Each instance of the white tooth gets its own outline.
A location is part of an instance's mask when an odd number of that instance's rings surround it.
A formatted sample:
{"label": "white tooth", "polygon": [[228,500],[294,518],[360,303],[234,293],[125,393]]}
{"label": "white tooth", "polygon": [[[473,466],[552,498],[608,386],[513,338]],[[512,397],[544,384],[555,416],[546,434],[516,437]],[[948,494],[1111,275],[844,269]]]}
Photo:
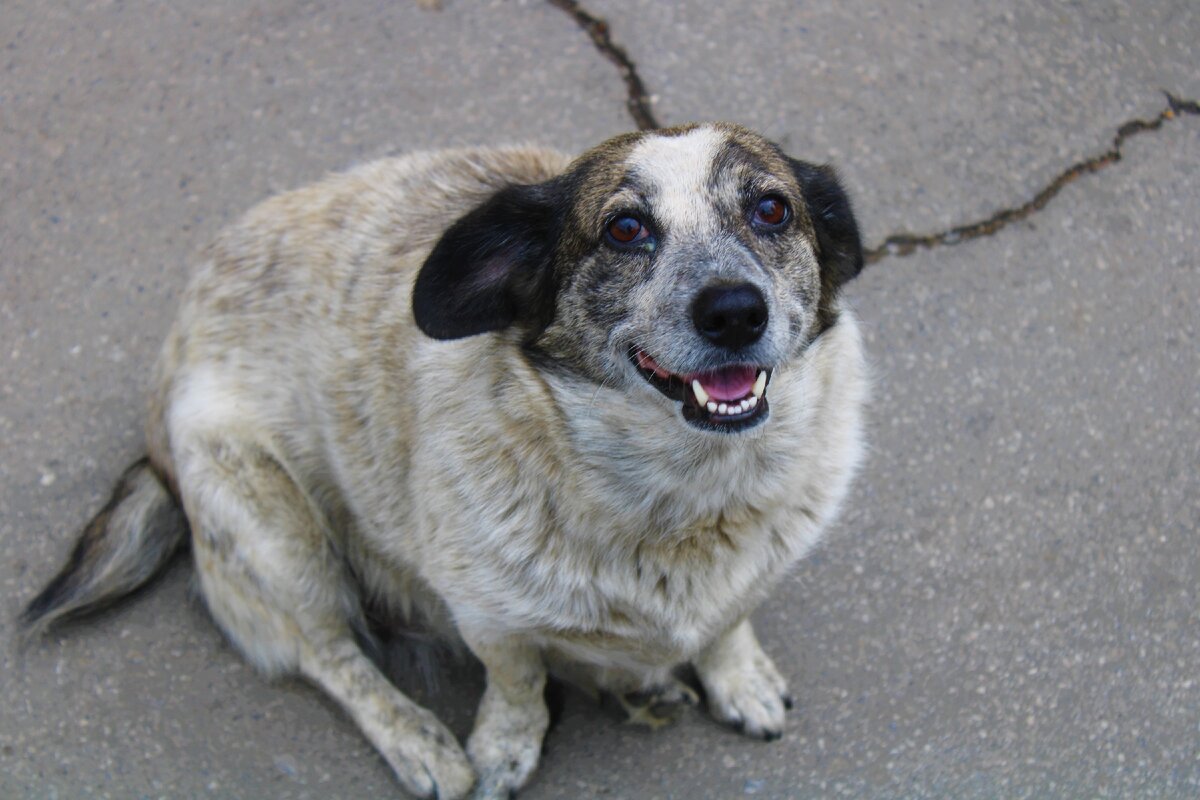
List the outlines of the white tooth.
{"label": "white tooth", "polygon": [[700,405],[705,406],[709,401],[709,397],[698,380],[694,379],[692,382],[692,389]]}
{"label": "white tooth", "polygon": [[718,413],[723,414],[728,414],[728,407],[726,403],[720,403],[718,406]]}
{"label": "white tooth", "polygon": [[758,397],[752,395],[747,401],[751,409],[756,407],[758,403]]}
{"label": "white tooth", "polygon": [[740,409],[743,413],[749,409],[750,405],[748,399],[743,399],[739,405]]}
{"label": "white tooth", "polygon": [[754,384],[752,390],[753,396],[760,399],[765,390],[767,376],[765,371],[760,371]]}
{"label": "white tooth", "polygon": [[706,405],[707,410],[711,413],[716,412],[718,408],[718,404],[714,401],[709,400]]}

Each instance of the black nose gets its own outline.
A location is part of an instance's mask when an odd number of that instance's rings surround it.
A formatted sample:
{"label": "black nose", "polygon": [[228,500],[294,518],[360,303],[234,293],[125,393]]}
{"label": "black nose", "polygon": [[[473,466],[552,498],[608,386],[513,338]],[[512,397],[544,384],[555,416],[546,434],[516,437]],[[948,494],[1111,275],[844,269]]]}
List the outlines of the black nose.
{"label": "black nose", "polygon": [[701,335],[715,344],[734,349],[752,344],[762,336],[768,322],[768,309],[762,293],[749,282],[735,285],[717,285],[707,287],[698,294],[692,306],[692,317],[694,325]]}

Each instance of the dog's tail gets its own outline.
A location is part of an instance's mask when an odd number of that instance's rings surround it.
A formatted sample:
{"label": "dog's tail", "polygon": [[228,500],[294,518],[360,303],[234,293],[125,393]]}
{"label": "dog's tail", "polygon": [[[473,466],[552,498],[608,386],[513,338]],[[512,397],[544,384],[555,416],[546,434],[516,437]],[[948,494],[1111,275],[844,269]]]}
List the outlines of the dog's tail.
{"label": "dog's tail", "polygon": [[169,561],[187,537],[187,522],[182,510],[146,457],[128,468],[119,480],[108,502],[82,530],[68,560],[59,573],[25,608],[19,621],[28,639],[38,635],[57,622],[97,610],[129,594],[155,576]]}

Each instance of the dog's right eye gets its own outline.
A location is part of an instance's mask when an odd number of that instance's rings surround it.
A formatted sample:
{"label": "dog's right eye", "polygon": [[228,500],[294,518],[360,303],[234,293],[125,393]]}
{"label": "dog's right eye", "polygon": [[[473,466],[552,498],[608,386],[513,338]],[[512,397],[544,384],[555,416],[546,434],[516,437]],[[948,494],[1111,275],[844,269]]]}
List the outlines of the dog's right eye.
{"label": "dog's right eye", "polygon": [[649,232],[645,225],[636,217],[629,215],[620,215],[609,221],[606,230],[607,236],[613,243],[623,246],[635,245],[649,237]]}

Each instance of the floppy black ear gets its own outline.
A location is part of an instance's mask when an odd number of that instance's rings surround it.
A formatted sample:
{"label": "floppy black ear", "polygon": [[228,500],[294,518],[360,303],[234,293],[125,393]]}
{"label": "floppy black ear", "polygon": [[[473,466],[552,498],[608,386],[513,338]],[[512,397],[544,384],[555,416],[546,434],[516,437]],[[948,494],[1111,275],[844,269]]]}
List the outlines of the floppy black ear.
{"label": "floppy black ear", "polygon": [[553,184],[507,186],[453,224],[443,235],[426,260],[415,282],[412,305],[417,326],[426,334],[436,339],[454,339],[502,329],[514,324],[525,324],[537,335],[553,318],[554,291],[551,265],[562,213]]}
{"label": "floppy black ear", "polygon": [[810,217],[815,228],[819,252],[818,258],[824,286],[833,290],[858,275],[863,266],[863,251],[858,227],[849,199],[831,166],[817,166],[793,159],[791,163],[795,176],[800,184]]}

